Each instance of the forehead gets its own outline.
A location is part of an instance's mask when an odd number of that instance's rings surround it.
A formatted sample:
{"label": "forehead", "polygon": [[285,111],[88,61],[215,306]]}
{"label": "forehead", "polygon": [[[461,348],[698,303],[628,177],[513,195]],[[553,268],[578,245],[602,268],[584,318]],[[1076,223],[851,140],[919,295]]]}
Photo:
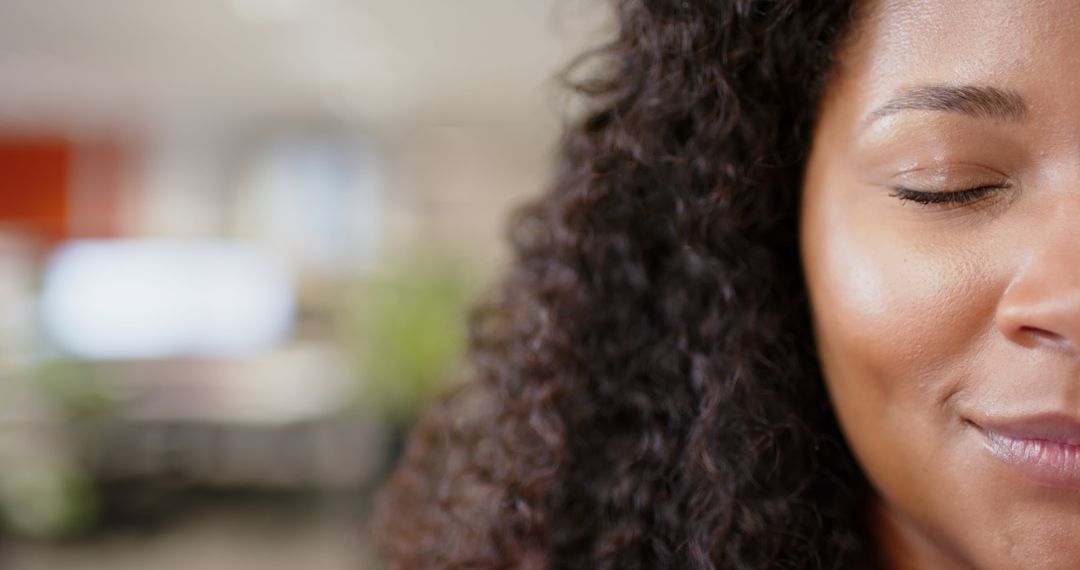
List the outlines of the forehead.
{"label": "forehead", "polygon": [[1073,0],[871,0],[860,5],[855,33],[839,54],[836,81],[845,85],[845,103],[854,109],[864,111],[884,102],[900,88],[920,84],[955,84],[990,85],[1014,90],[1028,99],[1036,110],[1054,106],[1080,110],[1080,2]]}

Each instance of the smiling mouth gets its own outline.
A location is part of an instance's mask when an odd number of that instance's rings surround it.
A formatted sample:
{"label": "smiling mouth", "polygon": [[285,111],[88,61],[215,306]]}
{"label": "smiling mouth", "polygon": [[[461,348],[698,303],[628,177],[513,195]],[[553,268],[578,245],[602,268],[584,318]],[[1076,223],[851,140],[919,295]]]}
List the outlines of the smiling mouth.
{"label": "smiling mouth", "polygon": [[1080,490],[1080,422],[1060,415],[1040,415],[1007,420],[991,420],[980,422],[969,421],[981,435],[984,447],[996,458],[1011,468],[1013,472],[1030,481],[1043,486]]}

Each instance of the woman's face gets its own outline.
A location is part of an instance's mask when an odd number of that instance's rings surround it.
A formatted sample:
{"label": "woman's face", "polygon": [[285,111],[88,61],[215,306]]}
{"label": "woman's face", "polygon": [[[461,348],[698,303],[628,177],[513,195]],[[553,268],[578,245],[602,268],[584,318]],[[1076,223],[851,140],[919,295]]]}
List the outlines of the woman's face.
{"label": "woman's face", "polygon": [[882,554],[897,568],[1080,568],[1080,3],[1073,0],[884,0],[866,5],[823,102],[805,177],[801,216],[801,247],[819,351],[829,393],[847,440],[879,495],[870,509]]}

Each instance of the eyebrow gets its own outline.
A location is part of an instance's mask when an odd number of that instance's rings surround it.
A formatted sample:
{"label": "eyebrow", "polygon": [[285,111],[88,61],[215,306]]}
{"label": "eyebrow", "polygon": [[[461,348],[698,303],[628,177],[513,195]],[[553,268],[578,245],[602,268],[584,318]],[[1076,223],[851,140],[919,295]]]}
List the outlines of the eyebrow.
{"label": "eyebrow", "polygon": [[870,113],[863,122],[863,129],[883,117],[910,110],[938,111],[956,113],[976,118],[999,119],[1017,121],[1024,119],[1027,114],[1027,105],[1023,97],[1016,91],[989,86],[929,84],[913,86],[900,89],[890,100]]}

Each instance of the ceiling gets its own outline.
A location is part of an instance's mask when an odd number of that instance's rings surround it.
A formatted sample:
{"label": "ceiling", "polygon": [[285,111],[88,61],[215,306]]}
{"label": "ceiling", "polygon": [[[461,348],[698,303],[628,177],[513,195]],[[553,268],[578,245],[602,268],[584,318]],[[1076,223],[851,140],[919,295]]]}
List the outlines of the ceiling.
{"label": "ceiling", "polygon": [[529,123],[552,116],[557,93],[549,77],[576,53],[604,38],[606,14],[598,0],[93,0],[1,0],[0,5],[0,126],[21,127],[146,125],[164,122],[251,123],[327,120],[361,124]]}

